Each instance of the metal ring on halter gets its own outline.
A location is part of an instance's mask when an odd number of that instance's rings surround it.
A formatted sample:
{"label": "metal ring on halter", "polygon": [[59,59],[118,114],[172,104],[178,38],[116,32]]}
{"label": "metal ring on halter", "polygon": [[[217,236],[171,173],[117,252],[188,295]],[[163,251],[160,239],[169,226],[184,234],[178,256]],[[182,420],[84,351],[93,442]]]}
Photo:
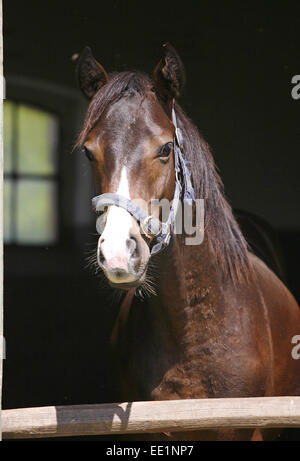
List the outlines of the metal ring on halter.
{"label": "metal ring on halter", "polygon": [[[160,234],[162,229],[160,223],[156,218],[151,215],[148,215],[144,220],[140,222],[140,226],[143,233],[149,238],[154,237]],[[157,228],[158,226],[158,229],[153,231],[153,226]]]}

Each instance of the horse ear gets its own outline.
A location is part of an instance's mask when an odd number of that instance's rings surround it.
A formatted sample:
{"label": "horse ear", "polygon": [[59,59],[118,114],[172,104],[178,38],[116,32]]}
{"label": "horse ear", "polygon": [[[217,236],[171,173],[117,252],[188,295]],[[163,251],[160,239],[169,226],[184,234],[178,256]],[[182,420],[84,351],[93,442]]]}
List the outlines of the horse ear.
{"label": "horse ear", "polygon": [[108,82],[108,77],[106,72],[102,66],[97,62],[92,53],[90,47],[85,47],[83,51],[79,57],[77,67],[77,77],[80,88],[84,94],[90,100],[94,95],[104,84]]}
{"label": "horse ear", "polygon": [[157,86],[161,96],[165,99],[170,99],[177,98],[180,94],[183,86],[185,82],[185,73],[183,64],[180,58],[174,48],[168,43],[163,45],[163,55],[159,62],[154,71],[154,80]]}

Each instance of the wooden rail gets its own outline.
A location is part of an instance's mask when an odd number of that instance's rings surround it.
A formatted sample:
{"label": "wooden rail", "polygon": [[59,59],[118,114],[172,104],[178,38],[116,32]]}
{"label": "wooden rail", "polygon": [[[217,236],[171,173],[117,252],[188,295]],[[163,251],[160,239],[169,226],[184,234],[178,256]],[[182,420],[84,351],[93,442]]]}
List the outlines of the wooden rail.
{"label": "wooden rail", "polygon": [[216,428],[256,428],[300,427],[300,397],[268,397],[264,398],[203,399],[188,400],[153,401],[112,404],[38,407],[6,410],[2,411],[2,430],[4,439],[55,437],[67,436],[162,432],[177,431],[187,431]]}

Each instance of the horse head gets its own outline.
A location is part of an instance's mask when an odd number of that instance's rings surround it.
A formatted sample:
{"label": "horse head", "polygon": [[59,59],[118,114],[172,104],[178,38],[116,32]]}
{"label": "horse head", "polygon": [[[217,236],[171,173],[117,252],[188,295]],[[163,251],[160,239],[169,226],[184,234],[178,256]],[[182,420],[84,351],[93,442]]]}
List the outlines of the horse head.
{"label": "horse head", "polygon": [[[82,147],[91,165],[97,194],[114,194],[136,204],[141,212],[148,216],[151,203],[151,218],[161,220],[161,208],[152,204],[165,199],[169,202],[173,200],[176,181],[174,165],[174,124],[172,120],[172,108],[175,100],[179,95],[184,82],[184,71],[182,63],[175,50],[169,45],[165,45],[163,56],[155,68],[153,80],[142,72],[122,72],[109,75],[93,56],[90,49],[86,48],[79,58],[77,70],[79,85],[84,94],[90,101],[85,121],[78,143]],[[125,208],[113,204],[105,207],[97,250],[97,262],[112,286],[124,289],[138,286],[144,281],[151,253],[151,247],[155,242],[155,236],[149,233],[145,236],[137,219]]]}

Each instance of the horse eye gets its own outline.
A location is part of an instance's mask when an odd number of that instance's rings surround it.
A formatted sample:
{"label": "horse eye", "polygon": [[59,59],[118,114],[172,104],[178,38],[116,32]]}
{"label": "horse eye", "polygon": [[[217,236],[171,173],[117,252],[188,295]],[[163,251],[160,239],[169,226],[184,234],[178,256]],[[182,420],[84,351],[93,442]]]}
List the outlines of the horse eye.
{"label": "horse eye", "polygon": [[172,148],[172,143],[170,142],[161,147],[161,148],[159,152],[158,156],[162,158],[166,158],[170,155]]}
{"label": "horse eye", "polygon": [[92,152],[84,146],[83,148],[83,152],[84,152],[89,161],[93,161],[95,158]]}

